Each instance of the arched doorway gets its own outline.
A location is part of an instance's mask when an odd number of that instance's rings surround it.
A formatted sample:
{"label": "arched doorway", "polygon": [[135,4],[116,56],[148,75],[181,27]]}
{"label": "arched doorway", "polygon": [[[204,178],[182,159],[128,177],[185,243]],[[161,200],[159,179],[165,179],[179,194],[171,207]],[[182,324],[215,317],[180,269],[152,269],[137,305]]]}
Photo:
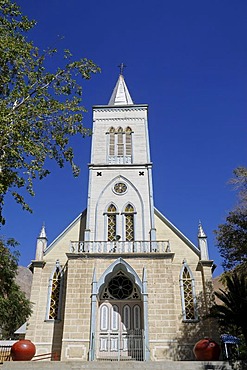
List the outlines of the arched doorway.
{"label": "arched doorway", "polygon": [[113,360],[130,360],[143,361],[144,328],[143,317],[143,304],[140,289],[130,274],[122,269],[118,265],[113,269],[112,273],[107,275],[104,283],[99,290],[98,303],[97,344],[96,357],[102,360],[106,359]]}

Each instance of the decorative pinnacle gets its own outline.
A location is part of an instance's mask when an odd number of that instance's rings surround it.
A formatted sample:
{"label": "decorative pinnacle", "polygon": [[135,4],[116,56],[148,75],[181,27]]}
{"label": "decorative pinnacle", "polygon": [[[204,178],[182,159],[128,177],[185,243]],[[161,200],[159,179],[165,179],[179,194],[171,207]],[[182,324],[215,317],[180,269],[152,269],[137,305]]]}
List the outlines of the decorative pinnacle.
{"label": "decorative pinnacle", "polygon": [[203,229],[201,221],[199,219],[198,233],[198,237],[205,238],[206,236],[206,235]]}
{"label": "decorative pinnacle", "polygon": [[118,64],[118,68],[120,68],[120,75],[123,75],[123,72],[124,68],[128,67],[123,63],[122,62],[119,66]]}
{"label": "decorative pinnacle", "polygon": [[45,223],[43,223],[39,237],[40,238],[47,238],[46,233],[45,227]]}

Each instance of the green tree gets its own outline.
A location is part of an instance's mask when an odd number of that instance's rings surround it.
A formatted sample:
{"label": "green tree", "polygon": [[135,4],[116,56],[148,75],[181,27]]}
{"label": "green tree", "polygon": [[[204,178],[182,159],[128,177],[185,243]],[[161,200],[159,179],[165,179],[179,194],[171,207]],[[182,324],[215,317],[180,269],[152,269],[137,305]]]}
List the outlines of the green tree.
{"label": "green tree", "polygon": [[234,170],[235,177],[229,181],[234,185],[236,190],[238,190],[239,200],[237,206],[227,215],[225,223],[218,226],[218,230],[216,232],[216,238],[220,253],[224,260],[223,265],[225,269],[232,269],[236,267],[241,268],[246,271],[247,263],[247,168],[243,167],[239,167]]}
{"label": "green tree", "polygon": [[246,315],[247,309],[247,278],[246,274],[242,271],[235,271],[232,273],[226,273],[224,276],[224,283],[226,287],[225,290],[221,289],[217,292],[215,292],[216,297],[222,302],[218,304],[214,304],[211,310],[211,316],[217,318],[222,331],[224,331],[238,336],[242,334],[244,338],[246,347],[247,347],[247,319]]}
{"label": "green tree", "polygon": [[13,249],[16,245],[15,240],[9,240],[5,243],[0,240],[0,338],[7,339],[13,337],[15,331],[23,324],[24,324],[31,313],[31,304],[15,281],[18,269],[18,252]]}
{"label": "green tree", "polygon": [[5,222],[2,212],[6,192],[10,192],[18,203],[22,205],[24,209],[30,209],[24,198],[21,188],[25,189],[29,194],[34,195],[33,182],[35,178],[41,179],[48,175],[47,159],[55,160],[61,168],[67,161],[71,164],[74,175],[78,176],[78,168],[73,161],[73,151],[70,145],[70,137],[77,134],[84,136],[89,134],[89,130],[82,125],[82,114],[86,110],[81,104],[82,89],[79,79],[90,79],[92,74],[98,72],[99,68],[90,60],[82,59],[74,62],[68,49],[64,51],[63,65],[51,72],[47,68],[47,59],[53,56],[58,51],[52,48],[42,53],[27,37],[27,33],[35,26],[35,22],[23,15],[18,5],[10,0],[0,0],[0,224]]}

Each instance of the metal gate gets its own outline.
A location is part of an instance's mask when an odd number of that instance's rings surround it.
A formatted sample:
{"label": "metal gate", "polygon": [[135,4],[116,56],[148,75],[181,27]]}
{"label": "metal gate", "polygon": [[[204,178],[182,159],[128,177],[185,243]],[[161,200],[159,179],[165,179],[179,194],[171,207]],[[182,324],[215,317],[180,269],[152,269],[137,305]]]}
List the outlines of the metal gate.
{"label": "metal gate", "polygon": [[126,333],[120,335],[120,333],[100,334],[98,343],[99,349],[98,353],[99,355],[98,359],[101,360],[129,361],[143,361],[143,342],[144,344],[143,335],[143,330],[130,330]]}

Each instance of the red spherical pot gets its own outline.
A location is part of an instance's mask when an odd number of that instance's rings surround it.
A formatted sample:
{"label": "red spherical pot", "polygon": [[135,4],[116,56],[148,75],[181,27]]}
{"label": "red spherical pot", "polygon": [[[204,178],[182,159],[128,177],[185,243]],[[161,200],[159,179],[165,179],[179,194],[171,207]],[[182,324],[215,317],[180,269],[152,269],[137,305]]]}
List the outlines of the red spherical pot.
{"label": "red spherical pot", "polygon": [[215,361],[219,360],[220,352],[220,347],[216,342],[211,339],[207,338],[204,338],[196,343],[193,349],[194,354],[196,358],[196,360],[201,361]]}
{"label": "red spherical pot", "polygon": [[33,357],[35,355],[36,349],[34,344],[29,340],[24,339],[20,339],[20,340],[13,344],[11,348],[11,356],[13,361],[30,361]]}

